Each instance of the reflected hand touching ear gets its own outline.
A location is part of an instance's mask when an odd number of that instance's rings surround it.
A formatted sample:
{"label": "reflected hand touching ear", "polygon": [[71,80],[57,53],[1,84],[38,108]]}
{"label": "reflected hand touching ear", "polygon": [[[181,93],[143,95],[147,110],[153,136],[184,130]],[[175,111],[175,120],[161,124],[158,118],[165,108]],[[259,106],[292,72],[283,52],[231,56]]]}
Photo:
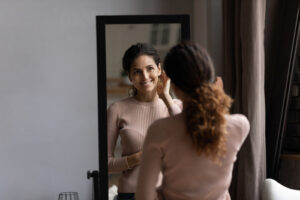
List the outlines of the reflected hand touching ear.
{"label": "reflected hand touching ear", "polygon": [[177,108],[177,106],[174,107],[174,103],[173,99],[170,94],[170,88],[171,82],[169,76],[168,78],[166,74],[163,70],[160,77],[160,82],[157,86],[157,92],[160,98],[163,100],[167,107],[170,115],[179,114],[177,113],[181,112],[181,108]]}
{"label": "reflected hand touching ear", "polygon": [[157,92],[160,98],[166,98],[166,96],[170,95],[170,81],[169,76],[168,78],[166,74],[163,70],[160,77],[160,82],[157,86]]}

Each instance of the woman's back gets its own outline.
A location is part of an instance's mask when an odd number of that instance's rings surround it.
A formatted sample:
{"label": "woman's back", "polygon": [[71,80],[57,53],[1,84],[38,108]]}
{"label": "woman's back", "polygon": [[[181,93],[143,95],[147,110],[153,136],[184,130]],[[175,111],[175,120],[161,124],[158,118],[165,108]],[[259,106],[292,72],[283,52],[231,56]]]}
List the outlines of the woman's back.
{"label": "woman's back", "polygon": [[[159,199],[176,200],[226,200],[230,199],[228,191],[231,180],[233,165],[236,159],[236,155],[247,135],[249,131],[249,121],[242,115],[228,115],[233,100],[224,92],[223,88],[213,83],[215,79],[213,62],[205,49],[192,42],[184,41],[170,49],[164,61],[164,68],[167,75],[171,80],[174,93],[183,103],[183,109],[182,113],[176,116],[160,120],[150,126],[145,140],[136,196],[138,200],[155,199],[158,193]],[[156,193],[155,184],[160,170],[163,174],[163,180],[161,186]]]}
{"label": "woman's back", "polygon": [[[228,135],[226,135],[226,152],[221,159],[221,165],[217,164],[203,154],[199,155],[190,137],[187,132],[183,113],[175,116],[157,121],[149,129],[144,148],[143,163],[141,167],[146,169],[141,170],[139,189],[143,190],[144,195],[144,199],[152,199],[156,192],[146,187],[152,188],[151,184],[155,181],[148,178],[156,179],[157,177],[152,175],[158,173],[154,170],[161,169],[163,174],[163,180],[162,185],[158,190],[158,196],[162,199],[170,199],[174,200],[189,199],[207,199],[218,200],[229,199],[228,190],[231,180],[231,175],[234,162],[236,159],[236,155],[239,149],[246,137],[249,131],[249,121],[242,115],[226,115]],[[155,162],[160,160],[160,162]]]}

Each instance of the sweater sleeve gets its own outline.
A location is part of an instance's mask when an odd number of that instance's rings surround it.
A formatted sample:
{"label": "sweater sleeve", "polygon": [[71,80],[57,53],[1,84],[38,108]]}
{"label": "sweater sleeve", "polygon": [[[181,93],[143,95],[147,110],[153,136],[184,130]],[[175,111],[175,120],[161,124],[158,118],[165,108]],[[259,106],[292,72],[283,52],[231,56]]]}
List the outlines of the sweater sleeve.
{"label": "sweater sleeve", "polygon": [[173,104],[170,105],[170,110],[169,108],[170,115],[175,115],[181,113],[181,112],[183,108],[182,101],[178,99],[173,99]]}
{"label": "sweater sleeve", "polygon": [[241,143],[243,143],[247,137],[249,133],[250,129],[250,124],[246,116],[242,115],[241,115],[240,119],[241,123]]}
{"label": "sweater sleeve", "polygon": [[236,131],[238,138],[238,150],[240,149],[242,145],[245,141],[249,133],[250,129],[250,125],[248,120],[247,117],[241,114],[235,114],[233,120],[234,120],[235,128],[234,130]]}
{"label": "sweater sleeve", "polygon": [[159,134],[155,134],[156,132],[160,130],[154,127],[156,126],[151,125],[149,129],[145,140],[143,151],[142,159],[139,176],[138,179],[136,197],[137,200],[152,200],[156,199],[157,195],[156,191],[156,187],[160,171],[161,171],[163,152],[159,144],[160,138],[159,139]]}
{"label": "sweater sleeve", "polygon": [[114,157],[114,153],[117,141],[119,135],[118,116],[118,105],[119,104],[115,103],[108,108],[107,113],[107,135],[108,143],[107,141],[108,147],[108,169],[109,173],[118,172],[123,171],[129,169],[129,167],[127,161],[127,157],[123,157],[119,158]]}

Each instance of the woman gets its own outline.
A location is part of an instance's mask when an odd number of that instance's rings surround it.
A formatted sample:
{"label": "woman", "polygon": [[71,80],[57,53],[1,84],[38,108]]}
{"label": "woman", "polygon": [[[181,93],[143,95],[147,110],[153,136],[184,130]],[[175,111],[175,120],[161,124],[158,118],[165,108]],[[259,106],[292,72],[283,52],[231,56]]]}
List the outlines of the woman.
{"label": "woman", "polygon": [[[133,85],[132,96],[114,103],[109,107],[107,112],[108,130],[108,165],[109,173],[122,172],[121,178],[119,179],[118,190],[118,195],[117,199],[134,199],[134,194],[136,190],[136,186],[142,147],[146,133],[146,131],[151,123],[158,119],[166,117],[172,114],[176,114],[180,112],[182,106],[180,100],[173,100],[169,93],[169,82],[162,78],[163,74],[160,63],[160,59],[156,50],[149,45],[143,43],[139,43],[130,47],[125,53],[123,59],[123,68],[127,73],[129,78]],[[121,136],[122,154],[121,158],[114,157],[114,152],[118,136]]]}
{"label": "woman", "polygon": [[[246,117],[240,114],[230,115],[228,114],[231,103],[230,97],[225,94],[222,88],[211,83],[214,78],[214,69],[211,59],[206,51],[197,45],[190,42],[182,42],[170,50],[165,59],[164,65],[167,76],[171,79],[171,86],[177,97],[183,101],[183,110],[180,114],[156,121],[150,126],[145,140],[136,196],[137,200],[151,200],[156,198],[169,200],[182,200],[186,199],[193,200],[229,200],[230,196],[228,190],[231,180],[233,165],[236,159],[237,154],[249,131],[249,123]],[[163,177],[161,186],[157,189],[155,187],[158,175],[161,170]]]}

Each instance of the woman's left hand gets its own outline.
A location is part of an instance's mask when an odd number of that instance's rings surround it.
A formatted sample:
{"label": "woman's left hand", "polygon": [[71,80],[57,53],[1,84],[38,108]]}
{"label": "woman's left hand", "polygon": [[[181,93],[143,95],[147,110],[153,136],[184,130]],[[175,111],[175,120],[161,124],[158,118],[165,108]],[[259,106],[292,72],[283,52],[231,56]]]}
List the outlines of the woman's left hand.
{"label": "woman's left hand", "polygon": [[215,80],[214,84],[220,88],[223,89],[223,81],[221,77],[219,76],[217,76]]}
{"label": "woman's left hand", "polygon": [[170,77],[169,79],[163,70],[162,73],[160,77],[160,81],[157,86],[157,92],[160,98],[165,98],[166,96],[170,96]]}

